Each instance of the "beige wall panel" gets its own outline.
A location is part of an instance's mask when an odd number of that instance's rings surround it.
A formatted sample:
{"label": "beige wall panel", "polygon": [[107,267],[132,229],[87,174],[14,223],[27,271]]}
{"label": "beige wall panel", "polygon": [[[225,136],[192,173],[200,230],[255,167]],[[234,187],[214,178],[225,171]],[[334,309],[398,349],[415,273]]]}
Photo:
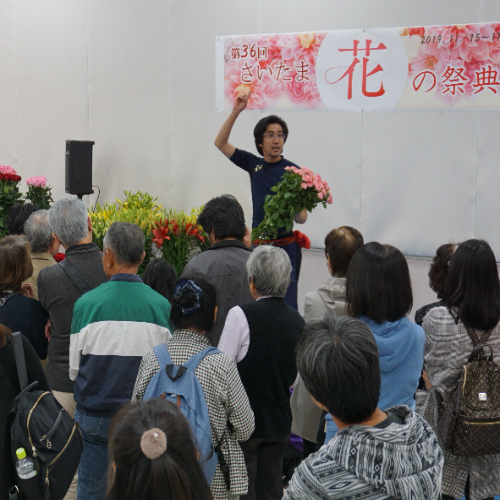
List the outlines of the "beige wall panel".
{"label": "beige wall panel", "polygon": [[87,55],[86,0],[46,0],[42,2],[35,0],[22,0],[15,3],[15,21],[17,56],[18,105],[18,165],[24,189],[24,178],[35,175],[46,175],[53,188],[54,200],[64,195],[65,139],[88,139]]}
{"label": "beige wall panel", "polygon": [[433,255],[438,246],[449,241],[461,241],[474,236],[474,218],[476,175],[477,129],[477,113],[444,113],[421,112],[417,113],[382,113],[364,114],[364,127],[362,181],[361,226],[366,241],[374,240],[392,244],[408,255]]}
{"label": "beige wall panel", "polygon": [[14,0],[7,0],[0,3],[0,66],[2,70],[0,73],[0,107],[2,118],[0,125],[0,165],[10,165],[17,169],[17,92],[16,69],[15,43],[14,22]]}
{"label": "beige wall panel", "polygon": [[89,74],[90,138],[96,142],[94,149],[94,182],[100,186],[102,199],[111,201],[116,197],[122,197],[124,190],[147,191],[165,204],[170,201],[169,114],[170,93],[169,68],[169,5],[168,1],[110,0],[89,0]]}

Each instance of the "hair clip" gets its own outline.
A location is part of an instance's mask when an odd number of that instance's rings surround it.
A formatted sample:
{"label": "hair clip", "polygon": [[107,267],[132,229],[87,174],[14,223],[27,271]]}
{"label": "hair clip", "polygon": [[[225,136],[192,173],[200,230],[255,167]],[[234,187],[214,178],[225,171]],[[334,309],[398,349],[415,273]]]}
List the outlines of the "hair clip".
{"label": "hair clip", "polygon": [[157,428],[153,428],[148,430],[143,433],[141,438],[140,445],[142,451],[147,458],[151,460],[155,460],[164,454],[167,448],[167,438],[165,434],[161,429]]}
{"label": "hair clip", "polygon": [[190,280],[182,280],[178,282],[173,295],[173,299],[178,302],[186,292],[193,292],[195,295],[195,300],[193,304],[189,307],[182,307],[181,305],[182,314],[185,315],[193,313],[201,309],[201,304],[202,290],[194,281]]}

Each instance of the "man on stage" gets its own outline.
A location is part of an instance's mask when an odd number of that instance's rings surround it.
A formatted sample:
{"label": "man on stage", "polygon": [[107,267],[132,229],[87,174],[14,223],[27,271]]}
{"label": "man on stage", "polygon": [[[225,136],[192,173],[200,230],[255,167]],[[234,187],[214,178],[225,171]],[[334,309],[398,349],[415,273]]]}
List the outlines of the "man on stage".
{"label": "man on stage", "polygon": [[[262,221],[264,217],[264,207],[265,197],[269,194],[274,194],[271,188],[280,182],[287,166],[299,166],[283,157],[283,147],[288,135],[288,128],[284,120],[274,115],[263,118],[257,124],[254,129],[255,144],[260,156],[238,149],[228,142],[234,124],[240,113],[246,108],[250,94],[245,94],[237,97],[231,113],[222,126],[215,140],[216,147],[235,164],[247,172],[250,176],[252,194],[253,212],[252,228],[257,227]],[[292,232],[286,232],[283,227],[278,232],[277,239],[272,241],[274,245],[283,248],[289,256],[292,264],[291,280],[284,300],[292,307],[297,308],[297,287],[300,270],[301,258],[300,246],[296,243]],[[295,215],[295,222],[302,224],[307,220],[307,209]]]}

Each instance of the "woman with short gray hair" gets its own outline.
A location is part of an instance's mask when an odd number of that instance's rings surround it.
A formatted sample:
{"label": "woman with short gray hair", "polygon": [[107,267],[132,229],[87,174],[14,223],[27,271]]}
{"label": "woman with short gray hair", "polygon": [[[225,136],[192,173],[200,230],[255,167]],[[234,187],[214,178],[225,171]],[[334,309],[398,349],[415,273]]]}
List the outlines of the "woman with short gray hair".
{"label": "woman with short gray hair", "polygon": [[259,247],[251,253],[246,265],[249,280],[253,285],[258,296],[284,297],[290,281],[291,263],[289,258],[285,251],[277,247],[264,245]]}
{"label": "woman with short gray hair", "polygon": [[289,257],[281,248],[266,245],[255,248],[247,262],[250,292],[257,301],[236,306],[229,311],[219,344],[219,349],[235,359],[241,379],[255,416],[255,431],[248,441],[241,443],[248,471],[249,481],[248,495],[242,496],[242,500],[253,500],[258,498],[281,499],[283,494],[282,479],[282,462],[290,437],[292,417],[290,405],[289,390],[297,376],[295,349],[304,326],[304,321],[298,312],[286,304],[284,299],[290,279],[292,269]]}

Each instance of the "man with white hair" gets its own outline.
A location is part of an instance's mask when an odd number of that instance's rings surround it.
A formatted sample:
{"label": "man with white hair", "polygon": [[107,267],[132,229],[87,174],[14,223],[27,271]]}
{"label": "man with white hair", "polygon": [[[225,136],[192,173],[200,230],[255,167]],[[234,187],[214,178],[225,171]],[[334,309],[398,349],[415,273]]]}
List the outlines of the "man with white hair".
{"label": "man with white hair", "polygon": [[235,359],[241,379],[255,416],[255,430],[250,439],[240,444],[245,456],[249,479],[248,494],[239,498],[246,500],[267,499],[281,499],[283,494],[282,477],[283,458],[290,439],[292,416],[290,404],[290,389],[297,377],[295,350],[305,323],[299,313],[285,302],[284,297],[290,282],[291,262],[286,252],[281,248],[265,245],[257,248],[252,252],[246,264],[250,290],[256,301],[236,306],[229,311],[218,347],[223,352]]}
{"label": "man with white hair", "polygon": [[32,284],[34,294],[34,298],[38,300],[38,295],[37,278],[42,268],[56,264],[54,256],[58,251],[60,246],[60,241],[52,232],[49,221],[49,212],[46,210],[38,210],[30,215],[27,221],[25,222],[23,231],[31,247],[31,258],[33,266],[33,274],[24,282]]}
{"label": "man with white hair", "polygon": [[[70,273],[60,264],[43,268],[40,272],[37,280],[39,300],[42,305],[49,313],[51,320],[51,337],[48,352],[47,378],[55,396],[69,414],[73,417],[76,405],[73,394],[75,386],[69,377],[69,356],[71,321],[74,304],[83,293],[80,280],[87,286],[83,289],[91,290],[108,280],[102,266],[102,256],[97,245],[92,242],[92,226],[84,203],[77,198],[63,198],[54,204],[49,213],[49,223],[54,238],[61,242],[66,251],[66,265],[70,264]],[[77,279],[78,284],[73,280]]]}
{"label": "man with white hair", "polygon": [[[103,268],[102,256],[97,245],[92,242],[92,227],[85,204],[76,197],[59,199],[49,211],[49,223],[54,239],[60,241],[66,252],[66,256],[62,263],[41,269],[37,279],[39,301],[48,312],[51,320],[51,336],[48,349],[47,379],[54,395],[72,418],[76,409],[76,403],[74,397],[74,383],[69,377],[69,357],[71,324],[74,304],[85,292],[95,288],[108,280]],[[76,476],[66,496],[65,500],[76,500]]]}

